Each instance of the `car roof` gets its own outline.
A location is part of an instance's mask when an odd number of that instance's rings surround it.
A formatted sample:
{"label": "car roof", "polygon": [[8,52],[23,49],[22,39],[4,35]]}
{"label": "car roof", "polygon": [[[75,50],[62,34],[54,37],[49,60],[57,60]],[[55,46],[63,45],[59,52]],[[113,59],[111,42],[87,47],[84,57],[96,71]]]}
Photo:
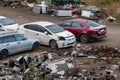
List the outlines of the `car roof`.
{"label": "car roof", "polygon": [[54,23],[45,21],[40,21],[36,22],[27,23],[24,25],[29,24],[37,24],[43,26],[43,27],[51,25],[54,25]]}
{"label": "car roof", "polygon": [[0,16],[0,19],[5,18],[7,17],[4,16]]}
{"label": "car roof", "polygon": [[19,33],[12,31],[3,31],[1,32],[0,33],[0,37],[8,35],[19,34]]}
{"label": "car roof", "polygon": [[87,19],[77,18],[75,19],[66,20],[68,21],[79,22],[86,23],[84,22],[89,21]]}

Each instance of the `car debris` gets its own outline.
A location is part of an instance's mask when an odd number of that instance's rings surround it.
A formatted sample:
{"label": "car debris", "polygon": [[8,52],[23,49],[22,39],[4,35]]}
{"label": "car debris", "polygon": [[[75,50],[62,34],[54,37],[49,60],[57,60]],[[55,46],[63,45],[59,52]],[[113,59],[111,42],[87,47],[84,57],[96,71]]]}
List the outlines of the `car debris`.
{"label": "car debris", "polygon": [[3,7],[8,7],[8,6],[12,8],[16,8],[21,6],[22,5],[20,0],[1,0],[1,2],[0,3],[1,3]]}
{"label": "car debris", "polygon": [[[21,56],[14,60],[4,61],[0,62],[0,78],[3,80],[13,80],[11,79],[18,80],[82,80],[80,79],[87,80],[85,79],[92,80],[98,80],[96,79],[105,80],[116,80],[116,78],[120,76],[117,75],[120,73],[116,73],[117,69],[118,71],[120,66],[119,63],[120,62],[113,62],[115,57],[116,58],[117,58],[120,52],[119,53],[119,49],[111,47],[103,46],[92,46],[77,44],[77,45],[73,47],[73,53],[72,51],[71,54],[75,53],[76,56],[75,56],[68,54],[66,54],[70,56],[68,57],[64,57],[60,58],[60,56],[58,55],[59,57],[55,58],[54,55],[56,55],[56,53],[50,52],[45,51],[45,52],[29,54],[30,55],[25,55]],[[112,56],[112,60],[110,57],[111,62],[109,65],[107,61],[106,62],[108,55],[109,53],[109,57]],[[93,67],[88,67],[91,65],[96,65]],[[82,63],[81,61],[77,62],[77,60],[82,60]],[[85,59],[87,61],[85,61],[81,59]],[[76,46],[77,48],[78,49],[74,49]],[[74,51],[77,50],[76,52]],[[67,55],[62,55],[65,56]],[[85,57],[84,55],[85,53]],[[79,56],[77,55],[81,55]],[[95,59],[95,63],[94,61]],[[80,53],[81,52],[83,53]]]}

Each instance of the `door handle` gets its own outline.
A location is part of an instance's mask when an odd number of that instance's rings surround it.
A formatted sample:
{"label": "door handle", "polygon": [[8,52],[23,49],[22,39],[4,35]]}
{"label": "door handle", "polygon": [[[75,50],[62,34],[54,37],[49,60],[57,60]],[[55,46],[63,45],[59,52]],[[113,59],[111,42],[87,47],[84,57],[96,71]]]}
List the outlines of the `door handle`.
{"label": "door handle", "polygon": [[6,44],[6,46],[9,46],[11,44]]}
{"label": "door handle", "polygon": [[36,35],[39,35],[37,32]]}
{"label": "door handle", "polygon": [[20,44],[20,42],[16,43],[19,44]]}

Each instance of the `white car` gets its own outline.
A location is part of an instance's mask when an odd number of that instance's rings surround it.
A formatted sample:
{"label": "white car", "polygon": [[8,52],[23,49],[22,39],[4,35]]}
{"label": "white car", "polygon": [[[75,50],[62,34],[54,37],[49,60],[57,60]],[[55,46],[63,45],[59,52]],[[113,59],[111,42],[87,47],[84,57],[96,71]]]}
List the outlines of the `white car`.
{"label": "white car", "polygon": [[18,28],[18,23],[17,23],[11,19],[4,16],[0,16],[0,27],[3,29],[8,30],[12,30],[16,31]]}
{"label": "white car", "polygon": [[74,35],[70,32],[66,30],[65,30],[61,27],[53,23],[44,21],[41,21],[37,22],[27,23],[19,26],[18,32],[25,34],[26,36],[32,38],[36,38],[40,40],[41,44],[46,45],[48,45],[52,48],[62,48],[72,46],[76,43],[76,39]]}

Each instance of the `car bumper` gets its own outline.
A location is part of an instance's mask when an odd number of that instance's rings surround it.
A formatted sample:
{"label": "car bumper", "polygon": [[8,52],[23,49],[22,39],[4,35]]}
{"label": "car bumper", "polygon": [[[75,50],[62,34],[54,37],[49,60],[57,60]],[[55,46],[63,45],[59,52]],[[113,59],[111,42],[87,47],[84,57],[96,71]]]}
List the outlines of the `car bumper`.
{"label": "car bumper", "polygon": [[73,40],[69,40],[71,41],[65,40],[66,41],[61,40],[57,41],[58,47],[59,48],[63,48],[73,46],[76,44],[76,40],[75,39]]}
{"label": "car bumper", "polygon": [[101,39],[107,37],[106,35],[99,35],[101,36],[95,35],[97,36],[91,36],[91,38],[97,39]]}

